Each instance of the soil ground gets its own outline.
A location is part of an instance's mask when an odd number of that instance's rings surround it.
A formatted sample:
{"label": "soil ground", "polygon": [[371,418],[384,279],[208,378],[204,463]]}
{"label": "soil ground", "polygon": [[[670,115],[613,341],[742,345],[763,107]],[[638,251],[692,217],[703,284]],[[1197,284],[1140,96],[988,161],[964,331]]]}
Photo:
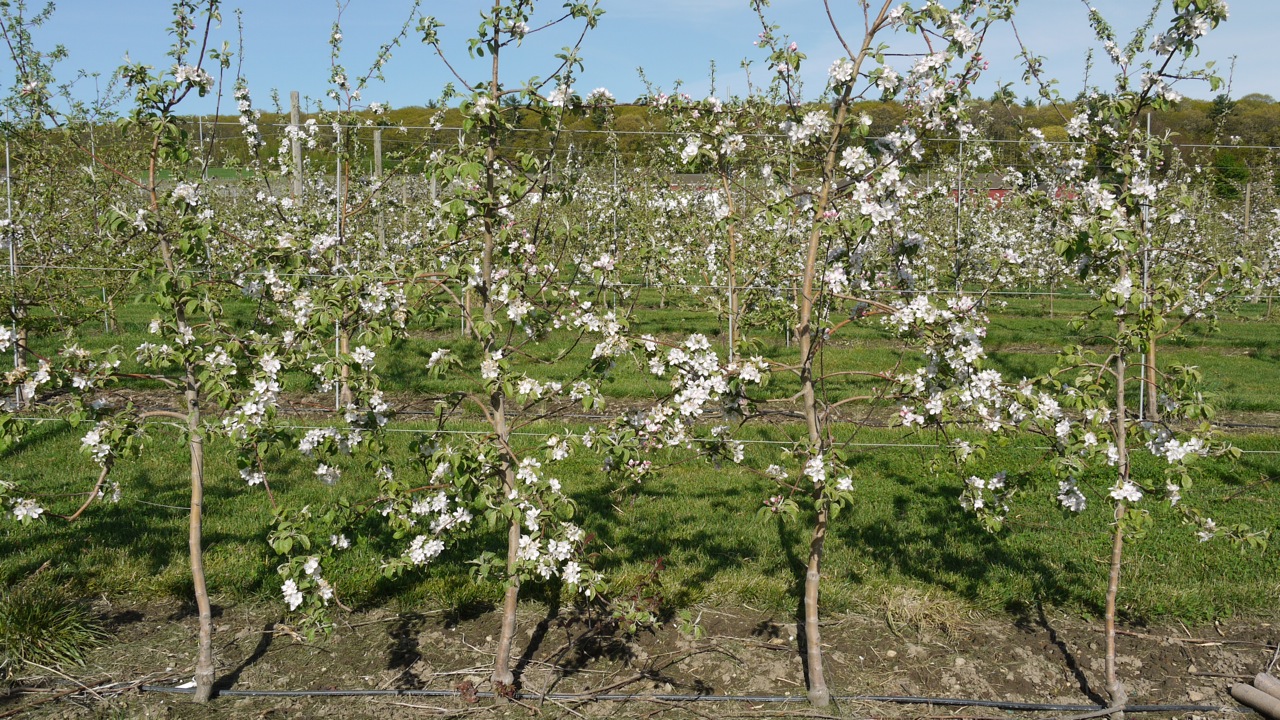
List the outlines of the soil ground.
{"label": "soil ground", "polygon": [[[490,609],[405,615],[380,610],[340,616],[335,633],[309,642],[286,626],[277,607],[244,605],[216,608],[214,643],[220,688],[239,690],[329,690],[346,689],[479,691],[481,698],[401,694],[370,697],[216,697],[208,706],[193,705],[186,696],[139,690],[142,685],[175,686],[190,680],[197,624],[187,608],[175,605],[128,608],[100,606],[113,634],[109,643],[93,653],[87,666],[71,673],[90,690],[73,687],[69,677],[32,668],[0,702],[0,717],[65,718],[412,718],[445,716],[685,718],[774,717],[944,718],[1061,717],[1072,712],[1010,714],[990,708],[839,700],[821,712],[802,702],[684,702],[658,698],[611,701],[578,698],[493,700],[488,676],[498,624]],[[1102,622],[1042,613],[1021,618],[932,611],[927,598],[917,598],[886,613],[832,617],[823,626],[828,682],[836,696],[895,695],[1072,704],[1104,703]],[[530,606],[521,610],[518,672],[523,693],[586,693],[694,695],[804,696],[804,671],[793,618],[773,616],[746,608],[700,608],[690,618],[628,635],[612,624]],[[1182,711],[1140,717],[1240,717],[1227,689],[1276,663],[1280,615],[1269,618],[1234,619],[1200,627],[1128,627],[1118,639],[1118,663],[1134,704],[1188,704],[1225,707],[1228,711]]]}

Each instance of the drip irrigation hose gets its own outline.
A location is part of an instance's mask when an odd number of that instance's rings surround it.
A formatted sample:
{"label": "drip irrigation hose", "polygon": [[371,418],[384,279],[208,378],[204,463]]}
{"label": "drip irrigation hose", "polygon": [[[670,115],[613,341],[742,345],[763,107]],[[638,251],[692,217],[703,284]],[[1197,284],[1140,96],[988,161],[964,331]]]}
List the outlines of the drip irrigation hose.
{"label": "drip irrigation hose", "polygon": [[[523,700],[590,701],[612,701],[653,700],[669,702],[723,702],[778,703],[808,702],[806,696],[665,694],[517,693],[512,697]],[[1087,712],[1105,710],[1106,706],[1078,704],[1059,704],[916,696],[845,695],[833,696],[833,700],[851,702],[874,702],[979,707],[1016,711]],[[334,690],[230,690],[215,690],[214,696],[239,697],[333,697],[388,696],[459,697],[463,694],[456,690],[386,690],[364,689]],[[1123,711],[1134,713],[1165,712],[1252,712],[1243,708],[1226,706],[1169,704],[1165,705],[1127,705]],[[196,689],[149,685],[142,685],[139,689],[144,692],[193,694]],[[488,699],[499,697],[495,692],[474,692],[474,697]]]}

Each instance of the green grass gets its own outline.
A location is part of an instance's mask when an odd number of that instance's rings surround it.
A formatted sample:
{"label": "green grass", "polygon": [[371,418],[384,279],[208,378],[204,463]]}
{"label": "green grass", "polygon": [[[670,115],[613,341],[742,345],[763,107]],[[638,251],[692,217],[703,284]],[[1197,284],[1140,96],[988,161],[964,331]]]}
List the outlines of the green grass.
{"label": "green grass", "polygon": [[43,666],[58,665],[82,665],[88,651],[105,639],[105,632],[89,609],[70,596],[40,571],[0,592],[0,680],[7,680],[30,664]]}
{"label": "green grass", "polygon": [[[1194,323],[1159,345],[1158,363],[1163,369],[1175,365],[1195,365],[1205,374],[1205,390],[1215,395],[1215,404],[1221,411],[1280,413],[1280,361],[1280,315],[1263,319],[1263,306],[1245,305],[1239,317],[1224,318],[1215,329],[1204,323]],[[1070,318],[1095,306],[1088,298],[1057,298],[1054,317],[1048,317],[1046,298],[1007,296],[992,311],[986,344],[992,365],[1010,378],[1031,377],[1052,368],[1056,353],[1064,344],[1096,344],[1103,325],[1094,322],[1078,333],[1069,328]],[[478,344],[461,336],[456,316],[411,325],[409,337],[378,353],[379,370],[385,389],[392,393],[440,394],[475,389],[469,378],[428,379],[425,364],[434,349],[451,347],[476,377],[481,355]],[[822,362],[822,372],[869,371],[916,367],[920,355],[893,338],[874,320],[844,327],[833,339]],[[642,290],[631,331],[676,341],[694,332],[704,333],[725,353],[728,325],[693,297],[672,291],[662,308],[656,291]],[[86,348],[101,349],[115,345],[126,349],[122,371],[142,371],[132,359],[132,347],[155,339],[146,330],[155,312],[146,304],[130,303],[118,308],[117,327],[108,333],[98,321],[79,327],[74,339]],[[539,380],[566,380],[565,370],[584,367],[595,343],[588,341],[574,347],[575,335],[562,331],[525,350],[537,361],[523,365],[521,369]],[[649,398],[664,392],[667,384],[631,362],[617,363],[602,390],[611,398]],[[784,363],[798,362],[798,350],[777,330],[749,329],[747,335],[767,358]],[[873,385],[860,376],[841,376],[826,383],[830,397],[866,394]],[[766,391],[772,397],[789,397],[799,389],[796,377],[779,373]],[[64,336],[36,338],[35,349],[43,354],[55,351],[65,340]],[[253,306],[233,298],[225,304],[231,314],[247,321]],[[293,378],[286,389],[303,390],[305,378]],[[566,359],[555,363],[556,356],[573,348]]]}
{"label": "green grass", "polygon": [[[1006,471],[1021,488],[1004,532],[990,536],[959,507],[960,479],[930,474],[931,449],[867,447],[857,458],[856,503],[836,522],[828,541],[822,601],[828,611],[863,609],[904,590],[932,593],[987,610],[1020,612],[1040,602],[1090,616],[1101,612],[1109,538],[1104,478],[1093,478],[1092,506],[1079,518],[1061,511],[1040,450],[1000,449],[973,473]],[[671,453],[653,459],[674,466],[636,486],[615,487],[585,455],[558,473],[582,509],[580,520],[594,535],[595,564],[610,576],[615,596],[654,596],[667,611],[697,603],[741,604],[774,612],[796,612],[810,517],[789,525],[755,513],[774,487],[740,467],[708,467]],[[185,449],[162,432],[141,459],[120,461],[113,475],[125,489],[120,505],[97,505],[72,526],[53,518],[29,527],[0,523],[0,586],[13,586],[42,565],[79,593],[116,595],[141,600],[190,597],[185,541],[188,496]],[[1148,501],[1157,529],[1128,544],[1122,607],[1131,619],[1174,617],[1186,621],[1273,610],[1280,583],[1280,552],[1241,553],[1228,542],[1199,543],[1166,506]],[[208,576],[216,599],[279,602],[278,563],[265,544],[272,511],[262,490],[243,487],[224,442],[209,443],[206,534]],[[1280,413],[1280,319],[1262,317],[1263,307],[1245,305],[1239,317],[1224,319],[1215,331],[1196,323],[1161,345],[1160,363],[1198,365],[1220,408],[1240,413]],[[477,533],[424,572],[390,582],[381,576],[378,559],[401,548],[373,519],[333,573],[348,604],[410,609],[494,602],[502,590],[496,582],[473,583],[463,561],[485,548],[501,553],[504,532]],[[1093,305],[1087,298],[1057,297],[1051,317],[1047,298],[1007,296],[993,311],[987,344],[992,363],[1010,377],[1032,376],[1052,366],[1056,350],[1067,343],[1089,343],[1101,325],[1073,333],[1068,319]],[[73,511],[96,476],[96,468],[78,450],[80,433],[48,421],[0,458],[0,476],[17,481],[55,514]],[[1237,464],[1211,459],[1187,501],[1222,524],[1241,523],[1277,532],[1279,455],[1248,454]],[[457,317],[414,324],[409,337],[378,353],[385,389],[409,399],[474,388],[468,379],[428,379],[424,363],[434,349],[447,345],[474,370],[481,357],[476,343],[459,337]],[[725,324],[696,299],[672,290],[661,307],[657,291],[641,291],[633,331],[675,340],[700,331],[724,348]],[[872,323],[848,326],[835,337],[823,359],[823,372],[914,367],[920,357]],[[279,502],[290,507],[368,498],[375,487],[355,464],[332,489],[316,482],[307,461],[285,458],[268,467]],[[154,339],[145,331],[154,311],[139,302],[119,306],[118,329],[106,333],[98,322],[85,325],[73,337],[84,347],[132,346]],[[668,383],[627,362],[619,362],[602,389],[609,399],[637,402],[665,393]],[[573,348],[567,361],[548,361],[571,347],[572,335],[560,332],[530,351],[549,362],[523,365],[533,377],[566,381],[566,368],[581,367],[592,344]],[[757,329],[748,333],[767,357],[784,363],[799,360],[780,332]],[[745,439],[796,440],[802,428],[785,424],[747,427]],[[863,393],[868,383],[846,375],[826,383],[830,398]],[[776,460],[777,445],[749,444],[747,465],[759,469]],[[859,442],[920,441],[897,430],[860,430]],[[1280,436],[1240,436],[1239,445],[1260,451],[1280,451]],[[785,398],[799,389],[794,378],[778,373],[766,392]],[[1158,486],[1162,467],[1141,458],[1136,469]],[[559,587],[529,587],[528,596],[553,601]],[[394,434],[395,448],[407,464],[409,435]],[[57,349],[62,337],[37,338],[41,352]],[[247,318],[251,306],[234,299],[227,308]],[[287,389],[305,390],[302,378],[292,378]]]}
{"label": "green grass", "polygon": [[[867,609],[895,588],[916,588],[984,609],[1020,613],[1040,603],[1085,615],[1101,613],[1110,518],[1096,478],[1091,507],[1077,518],[1058,509],[1040,450],[1011,448],[994,454],[977,473],[1006,469],[1022,489],[1003,533],[987,534],[958,504],[959,478],[933,476],[927,469],[934,451],[920,448],[865,448],[857,458],[856,503],[835,522],[827,544],[822,602],[828,612]],[[808,543],[807,518],[790,524],[755,513],[774,488],[743,468],[683,463],[633,486],[612,486],[588,455],[557,472],[580,507],[579,521],[595,536],[591,549],[618,596],[653,596],[665,612],[698,603],[739,604],[780,614],[796,612]],[[104,593],[140,601],[191,597],[185,546],[187,493],[185,448],[162,437],[143,459],[121,462],[114,473],[125,493],[121,503],[95,506],[73,525],[54,519],[25,527],[6,522],[0,535],[0,583],[11,586],[48,561],[50,574],[85,595]],[[1128,546],[1122,593],[1122,610],[1131,620],[1172,617],[1187,621],[1273,610],[1280,576],[1280,555],[1274,550],[1242,553],[1229,542],[1199,543],[1166,506],[1148,501],[1157,527]],[[263,490],[243,487],[224,443],[209,444],[205,532],[209,581],[216,600],[279,601],[278,561],[264,543],[272,513]],[[502,553],[505,532],[475,533],[425,571],[390,582],[380,575],[377,558],[401,548],[372,518],[356,543],[330,571],[349,605],[421,609],[492,603],[500,596],[500,584],[472,582],[464,562],[483,548]],[[1205,461],[1203,477],[1186,499],[1221,524],[1242,523],[1280,533],[1275,507],[1280,506],[1280,489],[1274,481],[1277,456],[1247,453],[1241,462]],[[69,513],[81,498],[64,494],[90,487],[95,469],[77,451],[78,435],[49,422],[4,462],[5,473],[28,486],[53,513]],[[335,488],[318,483],[305,463],[289,460],[271,467],[275,495],[283,505],[320,507],[338,498],[368,499],[375,486],[352,465]],[[751,444],[745,465],[761,468],[778,459],[776,445]],[[861,431],[858,442],[925,442],[897,431]],[[749,440],[786,440],[799,429],[776,425],[746,433]],[[1252,450],[1280,450],[1275,437],[1244,437],[1238,444]],[[525,596],[550,602],[563,599],[557,586],[533,586]],[[1162,468],[1147,461],[1136,467],[1140,476],[1159,479]],[[396,434],[394,448],[408,458],[407,434]]]}

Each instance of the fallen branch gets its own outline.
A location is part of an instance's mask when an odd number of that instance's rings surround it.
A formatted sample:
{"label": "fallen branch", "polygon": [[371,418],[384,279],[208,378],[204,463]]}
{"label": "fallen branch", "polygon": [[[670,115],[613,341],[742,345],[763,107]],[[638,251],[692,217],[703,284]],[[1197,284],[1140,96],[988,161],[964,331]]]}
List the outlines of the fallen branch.
{"label": "fallen branch", "polygon": [[[4,718],[16,716],[26,712],[31,709],[60,699],[86,691],[102,700],[101,696],[94,689],[71,678],[67,678],[75,683],[76,687],[68,688],[54,693],[31,702],[0,713],[0,718]],[[67,676],[57,673],[65,678]]]}

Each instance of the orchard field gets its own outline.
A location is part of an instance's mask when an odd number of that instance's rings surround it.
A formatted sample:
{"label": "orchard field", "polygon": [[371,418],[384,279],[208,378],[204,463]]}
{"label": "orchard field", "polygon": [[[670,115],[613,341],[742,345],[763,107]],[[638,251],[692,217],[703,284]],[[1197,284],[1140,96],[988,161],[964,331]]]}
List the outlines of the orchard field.
{"label": "orchard field", "polygon": [[[85,109],[60,97],[53,61],[31,38],[45,16],[0,5],[0,20],[19,79],[6,102],[8,313],[0,344],[11,357],[0,418],[0,659],[9,711],[67,717],[332,715],[346,717],[493,714],[704,716],[702,702],[735,717],[912,714],[917,704],[1007,712],[1232,713],[1227,685],[1276,666],[1280,562],[1269,542],[1280,518],[1280,308],[1280,164],[1269,148],[1183,143],[1151,130],[1150,116],[1171,117],[1184,84],[1219,80],[1194,66],[1197,40],[1227,17],[1217,0],[1178,0],[1113,55],[1116,87],[1062,99],[1026,59],[1039,107],[1060,117],[1059,138],[973,97],[985,32],[1016,12],[1013,3],[868,7],[865,28],[845,28],[821,93],[795,85],[805,54],[758,8],[770,77],[744,96],[695,98],[653,87],[641,104],[621,106],[607,89],[579,90],[577,45],[552,58],[529,57],[524,37],[573,27],[568,43],[608,18],[595,3],[495,3],[470,46],[488,72],[445,89],[425,124],[409,126],[361,94],[391,56],[388,44],[360,76],[341,65],[342,34],[335,26],[329,98],[261,113],[229,50],[209,51],[218,3],[177,3],[170,59],[120,68],[118,107]],[[443,24],[415,8],[396,43],[421,40],[446,59]],[[234,126],[184,113],[184,100],[222,92],[237,106]],[[1116,47],[1111,27],[1092,16],[1097,41]]]}

